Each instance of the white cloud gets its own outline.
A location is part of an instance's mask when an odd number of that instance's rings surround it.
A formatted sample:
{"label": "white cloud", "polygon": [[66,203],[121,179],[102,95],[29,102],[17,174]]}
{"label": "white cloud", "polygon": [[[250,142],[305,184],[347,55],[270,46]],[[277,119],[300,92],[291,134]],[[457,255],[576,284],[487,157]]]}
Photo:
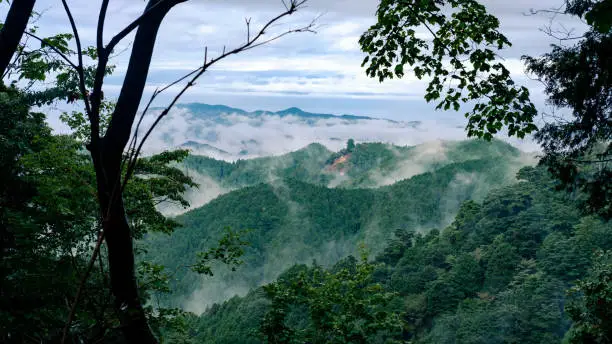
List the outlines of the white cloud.
{"label": "white cloud", "polygon": [[[160,124],[159,128],[154,131],[147,146],[147,153],[153,153],[163,149],[179,147],[186,142],[191,141],[212,146],[228,154],[215,154],[217,158],[231,159],[275,155],[282,154],[302,148],[314,141],[323,144],[332,150],[342,149],[349,138],[353,138],[358,142],[384,142],[402,146],[419,144],[436,140],[461,140],[465,137],[463,120],[445,120],[428,119],[418,123],[398,122],[377,119],[367,120],[348,120],[340,118],[309,120],[295,116],[261,115],[254,118],[235,113],[201,116],[182,107],[172,111]],[[153,112],[143,123],[143,128],[147,128],[156,116]],[[512,142],[517,146],[528,147],[529,140]],[[205,148],[203,153],[210,153],[210,148]],[[200,153],[195,148],[194,153]]]}
{"label": "white cloud", "polygon": [[[390,104],[389,99],[405,99],[413,106],[423,93],[424,85],[409,74],[402,80],[388,81],[382,84],[365,76],[364,69],[360,67],[363,56],[357,43],[359,35],[376,20],[375,13],[378,0],[310,0],[307,8],[274,27],[275,32],[302,25],[321,14],[319,34],[290,35],[274,43],[225,60],[212,68],[189,93],[188,99],[208,102],[224,94],[230,105],[241,106],[246,98],[285,97],[289,94],[299,95],[318,107],[312,100],[321,98],[336,99],[324,111],[343,114],[357,107],[350,103],[357,99],[368,99],[368,108],[398,118],[398,107]],[[253,30],[284,8],[279,0],[191,0],[175,7],[167,17],[159,33],[150,73],[148,90],[165,83],[200,65],[203,58],[204,47],[208,46],[209,56],[217,56],[224,46],[231,48],[245,41],[246,34],[244,18],[251,17]],[[522,64],[519,59],[522,54],[539,54],[547,51],[554,40],[537,30],[550,22],[546,15],[524,16],[531,8],[542,9],[558,7],[560,0],[527,1],[490,0],[482,2],[501,20],[502,29],[513,43],[513,47],[501,53],[513,77],[530,88],[541,105],[542,92],[539,84],[528,81],[524,76]],[[143,12],[146,1],[114,0],[110,4],[105,37],[105,42]],[[79,27],[84,46],[95,45],[95,31],[99,1],[68,0]],[[44,13],[37,25],[42,36],[60,32],[71,32],[61,4],[54,0],[37,0],[36,9]],[[116,76],[109,78],[105,87],[106,94],[116,95],[129,55],[129,50],[110,61],[117,65]],[[555,20],[569,27],[583,28],[581,23],[561,16]],[[420,104],[421,116],[439,115],[434,113],[432,104]],[[130,47],[130,36],[116,50],[120,51]],[[428,37],[427,31],[418,31],[423,38]],[[0,16],[7,7],[4,3],[0,8]]]}

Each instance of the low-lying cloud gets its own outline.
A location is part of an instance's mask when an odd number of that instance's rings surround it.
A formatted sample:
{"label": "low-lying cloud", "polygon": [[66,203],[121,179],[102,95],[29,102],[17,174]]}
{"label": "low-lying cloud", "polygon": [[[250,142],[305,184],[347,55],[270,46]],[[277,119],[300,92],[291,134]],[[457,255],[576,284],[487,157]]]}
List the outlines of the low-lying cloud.
{"label": "low-lying cloud", "polygon": [[178,204],[166,202],[159,204],[158,208],[160,212],[166,216],[175,216],[183,213],[190,209],[201,207],[217,197],[230,191],[232,189],[225,188],[208,176],[201,174],[193,170],[187,169],[183,172],[190,177],[199,186],[188,188],[183,197],[190,203],[188,210]]}
{"label": "low-lying cloud", "polygon": [[[299,113],[279,115],[271,112],[255,115],[238,110],[234,112],[222,112],[204,115],[185,106],[171,111],[154,132],[146,147],[148,154],[167,149],[183,147],[191,149],[193,154],[206,155],[218,159],[231,160],[283,154],[300,149],[314,142],[323,144],[331,150],[336,151],[344,147],[348,139],[353,138],[357,143],[366,142],[380,142],[403,146],[410,146],[438,140],[461,140],[466,138],[463,122],[447,117],[409,122],[380,119],[348,119],[341,117],[318,118],[306,117]],[[524,150],[531,151],[536,146],[528,140],[513,140],[513,144]],[[156,114],[155,110],[145,118],[144,129],[152,122]]]}

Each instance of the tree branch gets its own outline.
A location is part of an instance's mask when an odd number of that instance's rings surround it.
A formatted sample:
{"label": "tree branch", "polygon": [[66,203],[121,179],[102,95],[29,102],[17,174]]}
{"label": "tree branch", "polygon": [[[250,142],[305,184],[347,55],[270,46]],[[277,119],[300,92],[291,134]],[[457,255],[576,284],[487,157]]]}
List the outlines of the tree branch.
{"label": "tree branch", "polygon": [[[123,191],[129,179],[133,174],[138,158],[146,141],[152,132],[159,123],[169,112],[188,89],[194,85],[196,80],[214,64],[232,55],[252,49],[276,40],[289,34],[303,32],[316,32],[314,28],[317,17],[307,25],[303,27],[286,31],[267,40],[258,42],[261,37],[266,33],[267,29],[281,19],[294,13],[303,6],[307,0],[292,0],[290,4],[286,6],[286,11],[273,18],[266,23],[253,38],[242,45],[228,52],[223,52],[220,56],[209,61],[205,61],[203,65],[171,83],[153,94],[149,103],[150,104],[154,98],[162,92],[184,80],[192,76],[188,83],[184,86],[157,118],[145,134],[143,138],[138,145],[137,149],[131,153],[128,163],[128,168],[122,186]],[[145,113],[143,112],[141,119]]]}
{"label": "tree branch", "polygon": [[93,268],[96,259],[100,251],[101,245],[104,240],[104,232],[100,232],[97,242],[84,275],[81,279],[75,297],[74,301],[70,309],[69,315],[63,330],[62,335],[61,343],[64,344],[68,334],[68,332],[76,311],[78,303],[86,282]]}
{"label": "tree branch", "polygon": [[13,1],[10,6],[4,25],[0,31],[0,76],[4,75],[13,55],[16,51],[23,34],[26,30],[27,25],[35,3],[35,0],[22,0],[18,1]]}
{"label": "tree branch", "polygon": [[[150,0],[148,5],[144,13],[139,19],[140,25],[137,32],[128,68],[114,112],[105,137],[114,137],[115,139],[109,142],[107,148],[114,150],[114,154],[121,155],[129,139],[133,122],[141,99],[145,84],[158,29],[162,19],[169,10],[174,6],[186,0]],[[113,42],[119,37],[123,37],[121,33],[114,37],[106,48],[106,53],[112,50]],[[141,21],[146,18],[146,22]]]}
{"label": "tree branch", "polygon": [[97,146],[100,135],[100,105],[102,101],[102,86],[104,77],[106,72],[106,68],[108,61],[108,55],[104,46],[103,40],[105,19],[108,7],[109,0],[103,0],[102,2],[97,24],[96,41],[98,60],[92,93],[91,94],[91,102],[92,112],[90,115],[90,131],[91,143],[93,146]]}
{"label": "tree branch", "polygon": [[97,44],[97,49],[98,57],[104,53],[104,46],[103,39],[105,19],[109,3],[109,0],[103,0],[101,6],[98,19],[97,28],[96,40]]}
{"label": "tree branch", "polygon": [[33,38],[45,44],[49,47],[56,53],[67,63],[76,71],[78,71],[78,66],[73,62],[63,53],[61,51],[51,44],[50,44],[43,39],[36,35],[26,31],[25,34],[29,37]]}
{"label": "tree branch", "polygon": [[149,7],[136,19],[127,26],[111,39],[106,47],[109,53],[113,50],[116,45],[131,32],[140,25],[143,19],[150,15],[155,10],[164,2],[173,2],[176,4],[187,1],[188,0],[159,0],[154,4]]}
{"label": "tree branch", "polygon": [[83,56],[81,43],[77,27],[69,7],[66,0],[62,0],[62,3],[69,20],[73,33],[75,41],[77,47],[78,65],[77,71],[79,78],[79,86],[85,105],[88,116],[91,116],[91,108],[85,84],[85,80],[83,62]]}

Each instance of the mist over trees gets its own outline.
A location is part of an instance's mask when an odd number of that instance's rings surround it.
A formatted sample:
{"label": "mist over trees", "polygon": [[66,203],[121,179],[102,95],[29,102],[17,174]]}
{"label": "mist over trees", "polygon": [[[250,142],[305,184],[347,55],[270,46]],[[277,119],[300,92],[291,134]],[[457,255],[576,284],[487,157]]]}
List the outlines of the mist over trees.
{"label": "mist over trees", "polygon": [[[245,40],[213,57],[204,46],[201,66],[156,91],[141,105],[158,33],[168,13],[187,0],[147,0],[140,15],[116,34],[105,31],[110,0],[100,0],[94,43],[83,42],[68,1],[60,0],[72,32],[43,37],[28,23],[34,16],[34,0],[0,1],[9,10],[0,28],[0,309],[0,341],[10,343],[43,342],[98,342],[157,343],[161,337],[170,342],[366,343],[402,342],[447,343],[556,343],[611,343],[610,325],[611,262],[610,219],[612,215],[612,119],[612,0],[566,0],[558,13],[584,19],[589,29],[581,36],[566,35],[543,56],[523,56],[527,72],[543,83],[548,104],[567,111],[567,116],[549,116],[544,126],[536,127],[537,112],[528,89],[515,82],[497,52],[512,44],[500,29],[500,21],[477,0],[381,0],[374,23],[359,39],[366,74],[382,82],[410,74],[429,81],[424,98],[438,109],[458,111],[468,106],[466,135],[490,141],[501,133],[522,138],[532,134],[544,150],[538,167],[521,169],[517,184],[491,191],[482,202],[465,201],[450,225],[418,234],[414,224],[438,223],[435,176],[423,175],[376,192],[330,189],[288,179],[318,218],[305,240],[322,241],[329,222],[342,231],[358,230],[362,225],[358,216],[375,209],[395,212],[381,223],[396,235],[371,261],[364,250],[360,260],[349,257],[332,266],[302,265],[291,268],[276,281],[210,309],[198,316],[152,302],[158,295],[171,292],[172,280],[181,268],[209,276],[221,263],[233,269],[256,256],[247,247],[268,244],[265,236],[281,219],[274,211],[274,192],[259,193],[269,219],[245,219],[261,226],[255,234],[225,230],[207,247],[199,247],[194,264],[177,263],[173,273],[153,259],[163,251],[139,245],[154,233],[172,234],[182,224],[164,216],[156,206],[167,201],[188,207],[182,194],[196,183],[177,166],[189,153],[180,149],[142,158],[141,153],[149,135],[180,99],[211,66],[227,58],[292,34],[315,31],[315,22],[275,32],[278,23],[306,6],[306,0],[281,1],[278,14],[256,29],[246,19]],[[104,80],[116,67],[110,64],[111,53],[131,34],[135,34],[123,83],[116,101],[104,97]],[[72,135],[53,135],[45,120],[44,107],[55,102],[76,103],[79,110],[63,114],[61,119],[73,129]],[[350,139],[345,149],[320,160],[324,165],[351,158],[355,169],[371,167],[378,159]],[[175,86],[180,89],[149,128],[141,128],[142,119],[157,96]],[[261,184],[234,193],[235,203],[214,203],[225,214],[241,214],[240,207],[249,207],[253,190],[270,188]],[[341,193],[357,195],[333,218],[322,204],[343,204]],[[191,213],[192,227],[201,228],[214,222],[214,214],[200,217]],[[488,168],[495,160],[464,162],[470,168]],[[284,226],[298,233],[298,219],[288,219]],[[424,28],[431,34],[430,41],[417,36],[416,28]],[[429,178],[435,180],[413,188],[409,185]],[[182,244],[189,245],[198,239],[188,237]],[[398,197],[417,194],[428,199]],[[231,220],[239,228],[242,217]],[[406,221],[414,215],[420,221]]]}
{"label": "mist over trees", "polygon": [[[612,110],[612,80],[610,72],[612,66],[610,21],[612,6],[610,1],[566,0],[564,6],[554,11],[559,14],[584,18],[590,27],[584,35],[576,36],[569,30],[558,37],[561,43],[553,45],[551,52],[539,57],[523,56],[527,71],[544,84],[547,103],[558,109],[569,109],[570,116],[552,116],[539,131],[534,122],[536,111],[527,88],[517,86],[511,78],[509,71],[495,53],[512,44],[499,30],[499,19],[488,13],[485,6],[477,1],[420,1],[387,0],[380,3],[377,13],[378,21],[361,36],[360,45],[366,56],[363,62],[367,74],[382,81],[395,77],[402,78],[406,67],[412,67],[415,77],[430,79],[424,100],[437,102],[436,108],[460,110],[462,104],[473,108],[464,115],[468,119],[467,134],[489,140],[504,128],[510,136],[522,137],[535,131],[535,137],[545,153],[541,161],[558,179],[566,190],[584,190],[584,210],[610,218],[611,193],[609,164],[612,151],[610,114]],[[431,43],[416,36],[416,28],[423,25],[431,35]]]}
{"label": "mist over trees", "polygon": [[[85,137],[85,146],[90,153],[95,179],[95,193],[99,206],[99,218],[92,222],[100,224],[94,251],[82,278],[81,286],[86,282],[100,252],[101,244],[105,243],[109,285],[113,298],[114,310],[125,338],[128,342],[157,343],[149,325],[139,291],[135,267],[133,242],[136,230],[127,215],[124,192],[138,165],[140,153],[148,135],[184,93],[210,66],[227,57],[272,41],[290,33],[312,31],[313,24],[289,30],[273,36],[263,36],[271,26],[300,9],[306,1],[294,0],[284,3],[284,10],[260,28],[252,32],[248,21],[246,42],[222,52],[220,56],[204,56],[201,67],[174,82],[188,81],[150,128],[133,130],[144,90],[158,31],[165,17],[171,9],[186,0],[148,0],[142,14],[105,43],[105,25],[109,0],[102,0],[99,12],[95,46],[83,47],[74,17],[66,0],[61,1],[72,30],[71,34],[61,34],[47,38],[37,37],[34,29],[27,30],[27,22],[32,14],[34,1],[13,1],[0,32],[0,70],[3,76],[14,72],[19,79],[44,81],[48,72],[58,73],[55,77],[56,86],[38,102],[49,102],[65,96],[69,102],[78,101],[83,103],[84,111],[71,114],[66,120]],[[135,32],[129,61],[119,96],[115,103],[109,103],[103,96],[104,77],[112,72],[113,66],[108,65],[109,59],[117,45],[131,32]],[[66,340],[82,290],[79,286],[74,297],[61,338],[62,343]],[[20,46],[19,42],[24,33],[40,42],[46,53],[30,51],[28,46]],[[166,153],[157,159],[167,163],[178,159],[169,157],[177,153]],[[26,102],[21,108],[25,111],[37,102]],[[15,83],[11,83],[7,92],[18,92]],[[84,64],[85,57],[95,62],[91,67]],[[5,98],[28,99],[5,93]],[[150,102],[160,93],[168,87],[155,91]],[[72,50],[69,45],[72,38],[77,50]],[[8,69],[13,58],[15,62],[13,70]],[[170,198],[180,198],[180,190]],[[147,112],[145,108],[140,118]]]}
{"label": "mist over trees", "polygon": [[[211,307],[199,317],[187,317],[190,326],[197,329],[189,339],[194,342],[213,343],[235,342],[248,343],[290,343],[296,338],[301,342],[324,343],[383,343],[404,342],[427,343],[559,343],[563,340],[574,343],[607,342],[608,305],[604,295],[610,290],[608,257],[602,252],[612,247],[610,223],[590,215],[582,216],[577,202],[555,188],[555,181],[543,167],[526,167],[519,172],[520,182],[491,191],[482,202],[465,201],[450,226],[423,232],[398,228],[380,251],[368,260],[349,257],[329,266],[323,266],[318,262],[297,265],[285,271],[275,282],[253,290],[244,297],[236,297]],[[577,279],[584,279],[569,290]]]}

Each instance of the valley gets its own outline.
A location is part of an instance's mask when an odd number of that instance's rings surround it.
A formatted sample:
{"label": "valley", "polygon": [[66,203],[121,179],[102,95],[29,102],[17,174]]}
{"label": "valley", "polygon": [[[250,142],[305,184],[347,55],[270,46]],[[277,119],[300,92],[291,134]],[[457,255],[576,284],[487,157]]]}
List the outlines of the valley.
{"label": "valley", "polygon": [[[186,195],[192,203],[204,200],[209,202],[177,217],[182,226],[170,236],[152,235],[145,243],[151,260],[165,266],[171,271],[178,271],[172,284],[173,296],[163,298],[170,304],[199,314],[214,302],[221,302],[237,294],[244,295],[250,290],[272,281],[284,270],[295,264],[309,263],[314,260],[325,265],[331,265],[351,254],[355,254],[359,243],[365,243],[374,253],[379,252],[397,229],[409,229],[424,233],[433,228],[441,228],[451,223],[462,202],[469,200],[481,201],[491,189],[517,182],[515,175],[521,167],[533,161],[530,156],[501,141],[487,142],[474,140],[451,142],[439,141],[421,145],[404,147],[378,143],[353,143],[335,153],[319,144],[312,144],[300,150],[280,156],[241,160],[229,162],[191,154],[180,166],[197,179],[209,182],[188,191]],[[223,268],[213,277],[202,277],[179,266],[193,264],[197,252],[219,240],[226,226],[236,230],[252,230],[243,238],[251,244],[245,249],[244,264],[234,272]]]}
{"label": "valley", "polygon": [[0,0],[0,344],[101,344],[612,344],[612,0],[520,1],[371,0],[191,1],[183,0],[107,1]]}

